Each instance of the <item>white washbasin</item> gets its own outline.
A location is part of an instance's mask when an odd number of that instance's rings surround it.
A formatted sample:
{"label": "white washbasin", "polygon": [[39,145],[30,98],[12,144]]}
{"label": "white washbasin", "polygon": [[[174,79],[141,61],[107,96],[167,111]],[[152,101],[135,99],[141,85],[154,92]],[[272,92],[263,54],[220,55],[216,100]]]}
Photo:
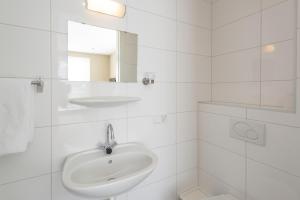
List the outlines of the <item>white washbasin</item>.
{"label": "white washbasin", "polygon": [[87,197],[93,197],[101,199],[105,199],[119,195],[128,191],[144,180],[156,167],[158,160],[156,155],[142,145],[135,143],[127,143],[129,144],[118,145],[113,149],[113,153],[110,155],[106,155],[103,150],[98,149],[81,152],[67,157],[63,167],[62,180],[65,187],[73,193]]}

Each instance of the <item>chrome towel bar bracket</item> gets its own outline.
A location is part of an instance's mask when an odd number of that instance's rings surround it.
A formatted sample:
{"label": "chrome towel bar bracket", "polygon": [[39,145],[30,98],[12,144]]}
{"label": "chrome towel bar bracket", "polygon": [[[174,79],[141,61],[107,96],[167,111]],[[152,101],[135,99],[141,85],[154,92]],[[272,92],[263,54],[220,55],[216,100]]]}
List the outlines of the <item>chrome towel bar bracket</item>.
{"label": "chrome towel bar bracket", "polygon": [[33,80],[31,83],[31,85],[36,87],[37,94],[38,93],[43,93],[44,87],[44,81],[40,79],[36,80]]}

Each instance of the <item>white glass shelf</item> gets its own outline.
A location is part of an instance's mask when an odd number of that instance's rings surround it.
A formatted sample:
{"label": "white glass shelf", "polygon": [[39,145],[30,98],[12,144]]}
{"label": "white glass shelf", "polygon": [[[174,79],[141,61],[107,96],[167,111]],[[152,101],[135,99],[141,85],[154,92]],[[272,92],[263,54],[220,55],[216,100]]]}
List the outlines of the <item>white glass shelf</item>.
{"label": "white glass shelf", "polygon": [[138,97],[114,96],[97,96],[95,97],[89,97],[77,98],[73,98],[69,99],[69,102],[73,104],[90,107],[97,107],[110,106],[124,104],[140,101],[142,99]]}

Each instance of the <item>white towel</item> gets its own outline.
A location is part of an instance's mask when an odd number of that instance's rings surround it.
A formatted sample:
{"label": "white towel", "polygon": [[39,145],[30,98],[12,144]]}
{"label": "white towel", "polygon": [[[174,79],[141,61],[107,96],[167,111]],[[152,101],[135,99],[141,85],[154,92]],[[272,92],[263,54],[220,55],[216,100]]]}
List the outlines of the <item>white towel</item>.
{"label": "white towel", "polygon": [[28,144],[32,141],[34,134],[34,114],[33,103],[34,91],[31,85],[29,80],[11,79],[0,79],[0,156],[8,154],[17,153],[26,151]]}

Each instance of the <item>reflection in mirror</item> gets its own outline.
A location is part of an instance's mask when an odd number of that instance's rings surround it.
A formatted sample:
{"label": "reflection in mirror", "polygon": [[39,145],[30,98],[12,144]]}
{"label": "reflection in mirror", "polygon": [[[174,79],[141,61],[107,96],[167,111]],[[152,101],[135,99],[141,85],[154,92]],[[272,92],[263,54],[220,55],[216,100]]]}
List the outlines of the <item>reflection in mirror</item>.
{"label": "reflection in mirror", "polygon": [[68,81],[89,81],[122,82],[137,82],[137,47],[138,39],[136,34],[102,28],[75,22],[69,21],[68,26]]}

